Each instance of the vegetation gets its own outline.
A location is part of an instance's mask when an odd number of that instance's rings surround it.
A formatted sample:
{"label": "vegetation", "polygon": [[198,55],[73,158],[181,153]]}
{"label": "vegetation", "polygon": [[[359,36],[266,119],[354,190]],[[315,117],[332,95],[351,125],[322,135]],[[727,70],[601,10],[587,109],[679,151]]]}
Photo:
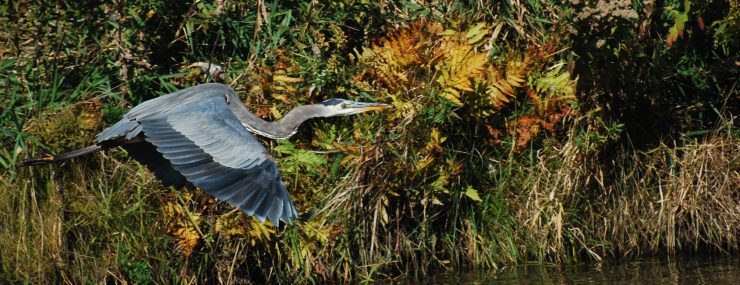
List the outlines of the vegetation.
{"label": "vegetation", "polygon": [[[230,283],[368,281],[469,266],[493,268],[530,261],[567,262],[625,258],[657,254],[736,254],[740,229],[740,171],[737,91],[740,7],[736,1],[457,1],[166,1],[10,1],[0,6],[0,272],[0,280],[16,283]],[[394,104],[393,111],[308,122],[291,141],[262,140],[271,149],[299,211],[320,209],[309,222],[280,228],[261,223],[199,190],[181,191],[162,187],[153,175],[119,149],[52,166],[23,169],[15,165],[25,158],[88,146],[95,134],[115,121],[131,106],[177,89],[211,81],[223,81],[235,88],[252,112],[273,121],[295,106],[337,97]]]}

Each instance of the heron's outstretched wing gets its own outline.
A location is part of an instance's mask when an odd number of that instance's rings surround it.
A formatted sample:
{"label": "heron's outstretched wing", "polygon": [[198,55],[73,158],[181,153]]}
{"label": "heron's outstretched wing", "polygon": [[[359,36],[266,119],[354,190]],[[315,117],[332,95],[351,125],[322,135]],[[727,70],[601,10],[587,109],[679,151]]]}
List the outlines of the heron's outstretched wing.
{"label": "heron's outstretched wing", "polygon": [[136,120],[144,134],[145,140],[155,146],[157,151],[172,164],[172,167],[185,177],[189,182],[216,197],[226,201],[263,222],[267,217],[274,225],[279,225],[280,219],[290,224],[292,219],[297,218],[297,212],[289,196],[274,162],[263,147],[246,129],[232,112],[223,96],[202,96],[198,101],[180,107],[175,111]]}
{"label": "heron's outstretched wing", "polygon": [[195,186],[187,180],[181,173],[174,169],[172,164],[158,152],[155,146],[148,142],[144,141],[138,141],[140,142],[126,143],[121,145],[128,153],[133,158],[143,165],[145,165],[162,183],[164,187],[171,186],[177,189],[181,189],[184,187],[191,189]]}

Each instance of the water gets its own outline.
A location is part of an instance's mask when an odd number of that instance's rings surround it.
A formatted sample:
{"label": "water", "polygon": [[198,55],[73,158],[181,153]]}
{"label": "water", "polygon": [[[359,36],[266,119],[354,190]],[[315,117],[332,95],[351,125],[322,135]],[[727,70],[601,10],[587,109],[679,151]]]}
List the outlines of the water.
{"label": "water", "polygon": [[466,284],[688,284],[692,285],[707,284],[740,284],[740,256],[734,257],[704,258],[656,258],[617,263],[592,263],[561,266],[542,264],[530,264],[501,269],[494,272],[447,273],[431,275],[408,283],[415,284],[453,284],[457,285]]}

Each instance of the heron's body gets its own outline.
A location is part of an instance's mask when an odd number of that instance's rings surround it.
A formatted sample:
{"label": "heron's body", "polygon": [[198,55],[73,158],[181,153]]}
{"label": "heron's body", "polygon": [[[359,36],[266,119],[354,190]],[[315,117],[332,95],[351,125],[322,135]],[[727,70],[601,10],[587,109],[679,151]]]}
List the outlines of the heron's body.
{"label": "heron's body", "polygon": [[[179,188],[196,186],[219,199],[224,200],[262,221],[268,219],[277,226],[281,220],[288,223],[297,217],[297,211],[284,185],[274,162],[264,147],[249,132],[253,132],[271,138],[287,138],[293,135],[301,123],[310,118],[353,114],[373,109],[386,108],[383,104],[361,103],[337,99],[328,100],[321,104],[300,106],[294,109],[278,122],[267,122],[248,111],[231,88],[225,85],[213,83],[195,86],[143,102],[126,113],[122,119],[96,136],[94,146],[56,156],[53,162],[121,145],[132,157],[148,167],[164,185]],[[358,105],[358,107],[347,106],[347,102]]]}

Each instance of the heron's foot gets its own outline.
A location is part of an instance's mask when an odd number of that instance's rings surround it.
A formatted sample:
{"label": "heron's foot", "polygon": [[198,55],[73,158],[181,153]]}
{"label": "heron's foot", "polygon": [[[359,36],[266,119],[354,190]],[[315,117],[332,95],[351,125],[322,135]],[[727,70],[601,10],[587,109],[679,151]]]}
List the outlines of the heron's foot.
{"label": "heron's foot", "polygon": [[300,215],[298,219],[303,223],[306,222],[316,215],[317,211],[318,211],[317,208],[312,208],[311,210],[305,213]]}

